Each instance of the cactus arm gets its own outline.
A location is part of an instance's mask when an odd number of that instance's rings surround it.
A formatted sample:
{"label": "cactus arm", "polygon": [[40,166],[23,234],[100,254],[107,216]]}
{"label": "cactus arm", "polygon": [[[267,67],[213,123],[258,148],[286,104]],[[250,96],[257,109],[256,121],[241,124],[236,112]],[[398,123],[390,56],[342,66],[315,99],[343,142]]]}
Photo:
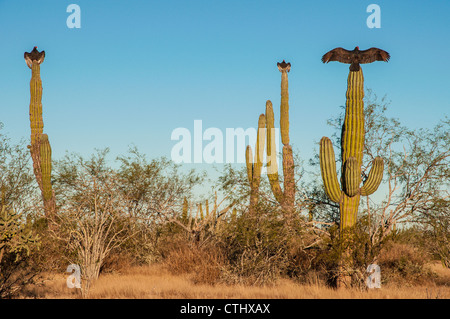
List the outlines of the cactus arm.
{"label": "cactus arm", "polygon": [[247,174],[250,186],[252,185],[253,177],[253,159],[252,150],[250,145],[248,145],[246,149],[246,160]]}
{"label": "cactus arm", "polygon": [[246,152],[246,157],[247,173],[250,184],[253,187],[259,187],[262,168],[263,164],[264,148],[264,144],[266,136],[265,135],[265,128],[266,122],[264,114],[261,114],[258,121],[258,130],[256,144],[256,153],[255,162],[253,162],[253,156],[251,147],[247,145]]}
{"label": "cactus arm", "polygon": [[251,147],[247,145],[246,152],[246,158],[247,174],[249,182],[250,188],[250,212],[253,213],[255,208],[258,203],[259,197],[259,189],[263,164],[263,160],[265,143],[266,135],[265,133],[266,119],[264,114],[260,114],[258,121],[258,130],[257,135],[256,146],[255,163],[253,163],[253,156]]}
{"label": "cactus arm", "polygon": [[256,177],[254,172],[254,176],[255,177],[259,187],[259,184],[260,178],[263,165],[264,150],[266,135],[265,131],[266,122],[266,118],[264,114],[259,115],[258,124],[258,128],[256,146],[256,164],[255,162],[256,170]]}
{"label": "cactus arm", "polygon": [[41,169],[42,175],[43,195],[44,201],[48,201],[52,199],[52,195],[51,172],[52,168],[51,157],[51,147],[48,138],[47,134],[42,134],[40,144],[40,151]]}
{"label": "cactus arm", "polygon": [[203,222],[204,218],[203,210],[201,202],[198,206],[198,207],[200,214],[200,220],[202,220]]}
{"label": "cactus arm", "polygon": [[346,195],[352,197],[356,195],[359,191],[359,186],[361,182],[361,169],[355,157],[349,157],[345,164],[344,171],[345,169],[344,176],[344,191]]}
{"label": "cactus arm", "polygon": [[281,71],[282,75],[281,84],[281,93],[280,116],[280,128],[282,141],[283,145],[289,144],[289,100],[288,85],[288,81],[287,68]]}
{"label": "cactus arm", "polygon": [[334,152],[331,140],[326,137],[322,137],[320,144],[320,165],[322,178],[324,183],[325,191],[329,198],[334,202],[339,203],[341,195],[341,191],[339,183],[337,178],[335,158]]}
{"label": "cactus arm", "polygon": [[269,175],[276,175],[276,180],[278,180],[278,167],[277,163],[276,144],[275,138],[274,117],[272,102],[269,99],[266,103],[266,124],[267,146],[266,148],[267,152],[267,171]]}
{"label": "cactus arm", "polygon": [[289,207],[294,205],[295,188],[294,164],[292,147],[289,145],[283,145],[283,163],[284,185],[284,198],[286,202],[283,204]]}
{"label": "cactus arm", "polygon": [[380,157],[376,157],[373,163],[367,179],[361,188],[361,195],[363,196],[367,196],[373,194],[378,188],[381,182],[383,177],[384,163],[382,158]]}
{"label": "cactus arm", "polygon": [[270,186],[276,200],[280,203],[282,203],[284,200],[284,194],[281,188],[280,183],[278,178],[278,174],[271,174],[273,175],[268,175]]}
{"label": "cactus arm", "polygon": [[278,173],[278,169],[275,139],[274,118],[273,107],[271,101],[266,101],[266,119],[267,151],[267,173],[272,192],[273,192],[275,199],[281,204],[284,200],[284,195],[280,185]]}

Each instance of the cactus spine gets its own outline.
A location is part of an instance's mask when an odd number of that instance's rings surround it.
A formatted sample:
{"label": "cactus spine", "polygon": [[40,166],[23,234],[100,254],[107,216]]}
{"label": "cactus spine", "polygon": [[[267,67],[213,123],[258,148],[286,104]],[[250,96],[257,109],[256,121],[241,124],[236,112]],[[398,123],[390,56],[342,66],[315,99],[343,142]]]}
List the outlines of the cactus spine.
{"label": "cactus spine", "polygon": [[43,198],[45,214],[47,218],[52,217],[56,211],[55,197],[51,182],[51,149],[47,134],[43,134],[43,126],[44,128],[42,110],[42,83],[40,75],[40,64],[43,60],[40,61],[32,60],[31,65],[32,74],[30,82],[30,103],[29,110],[31,134],[31,145],[27,147],[31,150],[30,151],[33,162],[33,168],[35,176]]}
{"label": "cactus spine", "polygon": [[249,182],[250,188],[250,199],[249,212],[252,213],[254,212],[258,203],[259,197],[259,189],[261,177],[261,173],[263,164],[264,146],[266,131],[265,133],[266,118],[264,114],[260,114],[258,122],[258,130],[256,144],[256,157],[254,162],[251,146],[247,146],[246,151],[246,158],[247,174]]}
{"label": "cactus spine", "polygon": [[277,200],[285,211],[292,212],[294,208],[295,189],[294,168],[294,164],[292,148],[289,142],[289,107],[288,76],[287,74],[290,70],[290,63],[285,65],[283,60],[283,64],[278,63],[278,67],[282,75],[281,80],[280,125],[281,137],[283,145],[282,159],[284,180],[284,192],[282,189],[279,180],[276,147],[274,124],[274,115],[272,103],[270,100],[266,102],[266,120],[267,142],[267,173],[272,192]]}
{"label": "cactus spine", "polygon": [[[335,157],[331,140],[327,137],[323,137],[320,142],[320,164],[322,177],[326,194],[333,201],[339,204],[340,210],[340,226],[341,240],[347,240],[346,230],[355,225],[359,206],[360,196],[367,196],[376,191],[382,180],[384,165],[381,157],[375,158],[368,177],[364,183],[360,188],[361,180],[361,168],[364,144],[364,104],[363,100],[364,94],[364,81],[361,67],[359,71],[349,71],[348,84],[346,95],[346,107],[345,116],[341,138],[341,156],[342,160],[341,173],[341,188],[338,181],[335,164]],[[341,274],[339,280],[347,285],[349,278]]]}

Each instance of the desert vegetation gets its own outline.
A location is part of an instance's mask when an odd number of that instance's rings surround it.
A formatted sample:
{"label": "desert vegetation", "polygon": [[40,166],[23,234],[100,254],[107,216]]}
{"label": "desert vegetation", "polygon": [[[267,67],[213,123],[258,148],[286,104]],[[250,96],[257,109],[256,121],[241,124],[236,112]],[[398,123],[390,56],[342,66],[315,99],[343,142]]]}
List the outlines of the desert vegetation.
{"label": "desert vegetation", "polygon": [[[108,148],[98,150],[89,157],[71,153],[60,159],[51,158],[50,137],[43,133],[42,94],[38,64],[33,62],[30,109],[31,145],[27,149],[25,140],[15,146],[0,130],[0,178],[1,200],[0,233],[0,298],[341,298],[448,298],[450,294],[450,213],[449,198],[450,120],[444,119],[432,129],[408,129],[397,119],[387,117],[389,102],[367,90],[363,101],[362,70],[349,75],[349,91],[354,90],[353,81],[358,83],[358,99],[353,106],[362,112],[356,120],[349,119],[348,106],[328,120],[328,124],[335,128],[336,134],[317,143],[317,158],[303,159],[291,148],[296,139],[289,136],[289,110],[288,75],[291,65],[279,64],[281,75],[280,127],[283,147],[281,157],[274,153],[276,141],[270,130],[275,127],[272,101],[267,101],[265,114],[259,115],[258,126],[264,134],[259,134],[253,154],[251,145],[246,150],[247,164],[240,168],[233,165],[224,165],[219,177],[212,180],[202,172],[186,169],[164,157],[151,159],[134,147],[126,154],[111,160]],[[366,289],[367,267],[375,262],[382,270],[382,288],[378,290]],[[81,271],[81,289],[69,289],[66,284],[67,265],[78,264]],[[340,158],[334,158],[333,145],[342,145],[342,152],[357,147]],[[211,184],[211,192],[199,194],[196,189],[207,182]],[[358,121],[357,129],[348,134],[348,121]],[[268,157],[267,174],[262,173],[264,151]],[[281,158],[282,175],[278,171],[277,158]]]}

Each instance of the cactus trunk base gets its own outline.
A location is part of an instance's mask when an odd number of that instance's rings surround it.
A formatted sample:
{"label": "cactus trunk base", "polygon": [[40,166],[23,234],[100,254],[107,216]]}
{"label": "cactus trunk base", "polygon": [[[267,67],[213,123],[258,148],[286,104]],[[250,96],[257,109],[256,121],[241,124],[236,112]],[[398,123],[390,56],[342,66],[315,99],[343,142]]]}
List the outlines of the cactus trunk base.
{"label": "cactus trunk base", "polygon": [[353,267],[351,252],[352,248],[351,244],[352,240],[353,228],[356,223],[360,199],[360,194],[351,197],[342,192],[340,202],[340,231],[339,233],[341,249],[341,254],[339,264],[336,284],[337,288],[350,288],[352,283],[352,279],[351,275]]}

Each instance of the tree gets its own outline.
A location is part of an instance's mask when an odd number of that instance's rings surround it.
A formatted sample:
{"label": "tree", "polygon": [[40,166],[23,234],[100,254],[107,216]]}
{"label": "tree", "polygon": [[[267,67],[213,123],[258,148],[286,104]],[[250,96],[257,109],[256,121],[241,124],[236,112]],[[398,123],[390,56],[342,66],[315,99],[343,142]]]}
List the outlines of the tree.
{"label": "tree", "polygon": [[127,155],[117,157],[120,166],[117,172],[118,183],[120,184],[119,191],[123,195],[126,202],[126,206],[131,216],[137,219],[151,221],[173,217],[181,212],[184,198],[192,196],[192,191],[195,186],[200,184],[204,180],[204,175],[198,174],[193,170],[183,173],[180,170],[180,166],[175,164],[171,161],[164,157],[157,159],[153,159],[149,162],[144,155],[139,152],[136,147],[131,147]]}
{"label": "tree", "polygon": [[420,222],[421,227],[424,233],[424,241],[429,251],[433,254],[436,259],[440,260],[444,267],[450,268],[450,207],[448,199],[441,202],[437,202],[435,207],[430,208],[426,214],[421,215]]}
{"label": "tree", "polygon": [[129,224],[130,230],[136,234],[130,243],[129,247],[138,261],[151,262],[158,258],[159,254],[157,247],[160,237],[166,232],[172,232],[174,227],[167,224],[172,220],[176,219],[182,214],[184,199],[190,201],[195,187],[203,182],[205,175],[196,173],[193,169],[183,173],[180,166],[164,157],[147,160],[146,156],[138,151],[137,147],[130,147],[128,154],[117,158],[120,165],[117,171],[118,190],[124,201],[124,206],[133,222]]}
{"label": "tree", "polygon": [[446,118],[431,129],[410,129],[402,126],[398,120],[386,117],[387,104],[383,98],[380,104],[375,97],[367,106],[366,112],[370,121],[368,122],[369,138],[365,146],[365,152],[372,158],[377,154],[385,154],[385,194],[383,199],[374,202],[367,196],[366,203],[366,212],[369,218],[373,216],[374,227],[371,233],[372,244],[382,240],[399,226],[420,221],[435,214],[441,218],[449,206],[450,166],[450,120]]}
{"label": "tree", "polygon": [[[21,141],[17,144],[11,144],[9,139],[5,135],[0,133],[0,189],[2,192],[3,202],[18,212],[23,212],[28,211],[30,207],[34,206],[37,201],[36,197],[36,188],[33,183],[34,179],[30,165],[30,158],[24,140]],[[0,121],[0,131],[3,127],[3,125]]]}
{"label": "tree", "polygon": [[125,208],[123,199],[120,195],[118,179],[115,173],[106,163],[106,156],[109,150],[105,149],[96,153],[87,161],[78,155],[67,156],[58,163],[55,185],[59,192],[64,191],[65,199],[61,204],[57,219],[59,228],[53,233],[57,238],[66,242],[68,250],[67,258],[70,264],[76,264],[80,266],[82,283],[81,287],[82,297],[87,297],[92,282],[97,279],[106,257],[123,242],[133,235],[125,232],[128,216],[128,212]]}

